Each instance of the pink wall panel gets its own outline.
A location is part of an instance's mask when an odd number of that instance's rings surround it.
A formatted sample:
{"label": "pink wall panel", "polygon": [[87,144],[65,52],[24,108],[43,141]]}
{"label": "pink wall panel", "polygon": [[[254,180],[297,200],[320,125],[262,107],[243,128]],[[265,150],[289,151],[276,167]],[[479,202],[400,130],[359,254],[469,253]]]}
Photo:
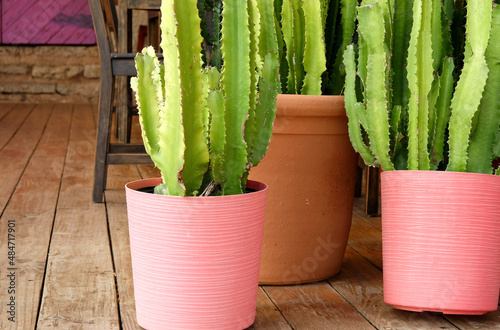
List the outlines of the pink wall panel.
{"label": "pink wall panel", "polygon": [[88,4],[88,0],[2,0],[2,16],[1,22],[2,44],[95,44],[95,38],[90,11]]}

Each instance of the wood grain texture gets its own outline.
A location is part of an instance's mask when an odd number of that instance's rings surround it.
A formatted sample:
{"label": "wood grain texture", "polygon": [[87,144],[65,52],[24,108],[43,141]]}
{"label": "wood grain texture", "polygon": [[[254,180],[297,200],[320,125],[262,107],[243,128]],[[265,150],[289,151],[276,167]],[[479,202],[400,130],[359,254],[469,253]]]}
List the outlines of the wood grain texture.
{"label": "wood grain texture", "polygon": [[380,216],[376,217],[367,215],[365,211],[365,203],[363,202],[364,198],[355,198],[353,209],[353,213],[366,222],[372,226],[380,231],[382,230],[382,225],[381,218]]}
{"label": "wood grain texture", "polygon": [[48,261],[41,310],[37,327],[41,329],[59,327],[63,329],[83,329],[87,328],[102,329],[119,329],[119,320],[116,299],[115,281],[107,232],[107,226],[104,205],[96,205],[83,211],[77,208],[58,209],[55,221]]}
{"label": "wood grain texture", "polygon": [[37,107],[37,111],[31,112],[22,125],[16,132],[14,136],[9,140],[7,145],[0,151],[0,211],[3,211],[30,158],[45,128],[45,125],[52,111],[53,105],[48,104]]}
{"label": "wood grain texture", "polygon": [[320,329],[374,329],[374,327],[345,300],[326,282],[320,282],[306,285],[288,286],[266,286],[264,289],[289,323],[295,329],[309,329],[313,330]]}
{"label": "wood grain texture", "polygon": [[[71,118],[71,112],[60,106],[56,106],[48,122],[47,127],[2,217],[0,231],[0,237],[7,237],[7,228],[4,224],[9,220],[15,220],[16,227],[15,240],[16,252],[17,284],[16,297],[18,301],[16,323],[5,322],[6,314],[2,312],[0,319],[0,329],[34,329],[35,327],[45,269],[47,253],[58,195],[60,182],[65,160],[66,148],[68,141]],[[2,255],[7,255],[7,241],[2,238],[0,245],[0,251],[5,251]],[[7,290],[0,290],[0,301],[7,301],[9,297]],[[7,277],[3,276],[0,279],[0,288],[7,288]],[[7,259],[1,258],[1,270],[7,269]]]}
{"label": "wood grain texture", "polygon": [[0,151],[6,145],[21,125],[26,118],[30,113],[33,108],[33,105],[23,105],[15,106],[12,104],[1,108],[0,113]]}
{"label": "wood grain texture", "polygon": [[61,196],[58,203],[58,209],[67,208],[77,208],[81,209],[90,208],[94,206],[91,198],[93,177],[94,177],[93,164],[95,155],[96,137],[96,132],[94,114],[95,109],[90,105],[75,105],[71,131],[70,144],[67,153],[67,157],[63,181],[61,189]]}
{"label": "wood grain texture", "polygon": [[61,187],[61,196],[59,200],[50,247],[41,309],[37,328],[59,327],[63,329],[91,328],[100,329],[119,329],[119,321],[114,273],[109,239],[105,206],[101,204],[93,204],[92,199],[93,157],[95,150],[95,124],[93,116],[93,109],[89,106],[75,106],[70,137]]}
{"label": "wood grain texture", "polygon": [[283,316],[280,311],[269,298],[261,286],[258,291],[257,302],[257,309],[255,321],[253,325],[248,329],[267,329],[271,330],[286,329],[293,329],[287,321]]}
{"label": "wood grain texture", "polygon": [[108,214],[109,229],[113,246],[113,255],[116,272],[117,287],[119,299],[119,305],[121,320],[121,326],[125,329],[141,329],[137,322],[135,308],[134,292],[130,250],[128,226],[126,205],[123,200],[120,202],[108,202],[108,194],[106,194],[106,198]]}
{"label": "wood grain texture", "polygon": [[455,329],[455,327],[444,319],[440,314],[434,313],[416,313],[398,310],[384,303],[383,298],[382,272],[362,256],[348,246],[345,257],[341,273],[330,279],[329,282],[333,287],[345,299],[350,302],[355,309],[366,318],[378,329]]}
{"label": "wood grain texture", "polygon": [[159,177],[161,176],[161,172],[157,168],[152,165],[139,165],[138,168],[142,178],[154,178]]}
{"label": "wood grain texture", "polygon": [[460,329],[500,329],[500,310],[495,310],[497,311],[490,312],[484,315],[478,316],[448,315],[444,316],[453,324]]}
{"label": "wood grain texture", "polygon": [[348,244],[355,250],[357,251],[379,268],[382,269],[382,245],[381,238],[382,234],[381,231],[375,228],[353,213],[352,224]]}
{"label": "wood grain texture", "polygon": [[2,3],[2,42],[5,44],[64,44],[68,45],[91,44],[95,44],[95,35],[93,29],[91,16],[87,0],[56,0],[52,1],[40,0],[4,0]]}
{"label": "wood grain texture", "polygon": [[131,181],[141,179],[139,172],[136,165],[109,165],[108,169],[107,190],[117,190],[124,191],[125,184]]}
{"label": "wood grain texture", "polygon": [[[0,103],[0,120],[2,120],[6,114],[7,115],[10,111],[10,110],[14,108],[17,105],[14,103]],[[1,4],[0,6],[0,11],[1,9]]]}

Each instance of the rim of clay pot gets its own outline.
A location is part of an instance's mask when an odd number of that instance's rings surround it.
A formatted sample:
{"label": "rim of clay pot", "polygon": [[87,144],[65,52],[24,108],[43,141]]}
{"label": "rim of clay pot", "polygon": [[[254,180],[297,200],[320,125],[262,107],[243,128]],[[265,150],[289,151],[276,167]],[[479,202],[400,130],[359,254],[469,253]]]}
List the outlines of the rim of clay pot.
{"label": "rim of clay pot", "polygon": [[179,198],[188,200],[195,199],[207,198],[214,199],[226,199],[230,197],[235,198],[244,198],[240,196],[247,196],[267,190],[268,186],[265,184],[257,181],[249,180],[247,182],[247,187],[255,191],[250,192],[242,194],[233,195],[215,196],[176,196],[164,195],[153,194],[146,192],[140,191],[137,189],[148,187],[154,187],[162,182],[162,178],[147,178],[145,179],[141,179],[129,182],[125,185],[125,189],[130,191],[136,194],[147,194],[155,197],[151,198],[163,198],[167,196],[170,198]]}
{"label": "rim of clay pot", "polygon": [[285,94],[278,94],[277,99],[277,115],[286,116],[302,116],[315,117],[346,116],[346,113],[344,105],[344,95],[307,95]]}

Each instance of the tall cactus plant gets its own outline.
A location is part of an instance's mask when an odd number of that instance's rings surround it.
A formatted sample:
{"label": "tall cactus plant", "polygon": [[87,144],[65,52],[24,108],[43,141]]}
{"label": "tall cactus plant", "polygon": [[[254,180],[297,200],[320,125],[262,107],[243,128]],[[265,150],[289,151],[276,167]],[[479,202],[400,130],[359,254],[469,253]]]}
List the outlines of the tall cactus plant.
{"label": "tall cactus plant", "polygon": [[[490,0],[469,1],[465,10],[463,1],[439,0],[386,1],[374,0],[363,0],[357,10],[359,43],[357,47],[349,45],[344,54],[346,73],[345,103],[349,119],[349,131],[352,144],[369,165],[380,166],[385,170],[401,169],[420,170],[446,169],[450,171],[468,171],[493,174],[492,162],[498,141],[500,118],[499,72],[500,42],[500,8]],[[449,19],[466,20],[465,36],[453,32],[450,28],[458,25]]]}
{"label": "tall cactus plant", "polygon": [[208,195],[216,193],[228,195],[244,193],[249,168],[257,165],[266,152],[274,120],[276,96],[279,89],[279,71],[278,48],[274,23],[272,0],[223,0],[221,41],[222,73],[215,67],[202,67],[202,37],[200,33],[200,21],[196,0],[163,0],[161,5],[162,19],[161,25],[163,65],[149,46],[136,56],[137,77],[132,78],[131,84],[137,99],[143,140],[147,152],[161,172],[163,183],[155,189],[156,193],[180,196]]}
{"label": "tall cactus plant", "polygon": [[342,67],[342,55],[348,44],[352,42],[355,26],[355,10],[358,0],[275,0],[275,13],[279,27],[280,41],[283,45],[281,55],[281,63],[283,84],[282,88],[285,93],[314,95],[327,94],[340,94],[343,88],[344,76],[344,71]]}

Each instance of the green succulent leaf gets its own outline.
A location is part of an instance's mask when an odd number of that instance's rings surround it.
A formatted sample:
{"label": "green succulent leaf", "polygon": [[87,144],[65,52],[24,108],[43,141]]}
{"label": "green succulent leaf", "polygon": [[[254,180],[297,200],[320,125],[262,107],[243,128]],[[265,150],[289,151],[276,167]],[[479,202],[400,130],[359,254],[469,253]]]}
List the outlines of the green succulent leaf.
{"label": "green succulent leaf", "polygon": [[474,38],[468,37],[466,40],[471,51],[470,57],[465,59],[464,66],[451,103],[451,116],[449,126],[449,162],[447,170],[450,171],[462,172],[466,170],[468,157],[467,150],[472,124],[472,119],[480,104],[485,84],[488,77],[488,66],[485,59],[485,53],[489,38],[491,26],[492,4],[491,0],[480,0],[469,2],[467,6],[468,16],[466,28],[468,36],[474,35]]}
{"label": "green succulent leaf", "polygon": [[368,133],[370,141],[370,145],[373,153],[384,170],[393,170],[394,166],[389,156],[389,128],[387,102],[387,96],[385,86],[386,82],[387,60],[387,56],[384,49],[384,41],[385,35],[382,10],[376,2],[374,5],[369,5],[358,7],[359,29],[369,50],[369,54],[367,57],[367,73],[365,85],[365,90],[367,121],[369,122]]}
{"label": "green succulent leaf", "polygon": [[322,26],[321,5],[320,0],[303,0],[302,4],[303,8],[305,23],[305,39],[304,62],[305,77],[303,86],[301,90],[301,94],[308,95],[321,95],[321,76],[326,69],[326,63],[324,39]]}
{"label": "green succulent leaf", "polygon": [[[367,126],[366,119],[365,109],[362,103],[357,102],[355,91],[356,68],[354,48],[353,45],[348,45],[344,54],[344,64],[346,68],[345,97],[345,107],[349,119],[348,123],[349,135],[351,141],[354,149],[359,153],[367,165],[373,165],[375,161],[375,158],[370,149],[364,142],[360,125],[364,121]],[[366,125],[364,129],[368,129]]]}
{"label": "green succulent leaf", "polygon": [[500,114],[500,21],[500,6],[497,6],[493,11],[492,28],[489,43],[485,53],[489,71],[487,82],[483,94],[479,111],[476,115],[478,116],[476,129],[471,137],[468,153],[469,157],[467,168],[467,172],[486,173],[492,174],[492,160],[494,159],[493,148],[496,136],[499,130]]}
{"label": "green succulent leaf", "polygon": [[250,60],[248,51],[250,42],[248,28],[248,24],[240,24],[248,21],[247,3],[239,0],[226,0],[224,4],[223,12],[222,51],[224,60],[223,79],[223,84],[226,136],[223,169],[225,180],[222,188],[225,195],[238,194],[243,193],[242,179],[247,161],[247,147],[243,137],[244,124],[249,112],[249,101],[251,81],[249,64]]}

